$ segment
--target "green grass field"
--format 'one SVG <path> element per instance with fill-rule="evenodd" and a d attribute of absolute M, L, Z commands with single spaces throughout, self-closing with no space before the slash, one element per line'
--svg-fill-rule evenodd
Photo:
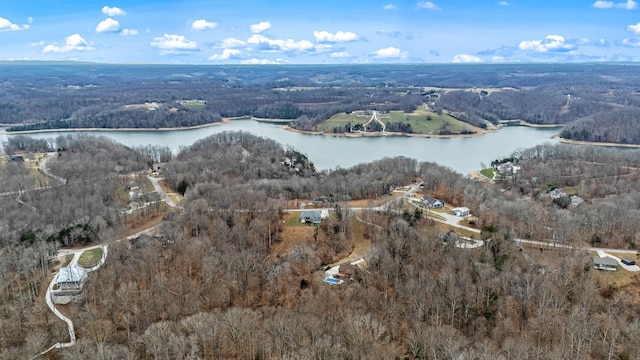
<path fill-rule="evenodd" d="M 199 100 L 185 100 L 178 102 L 182 105 L 190 109 L 191 110 L 201 110 L 205 108 L 206 106 L 206 102 Z"/>
<path fill-rule="evenodd" d="M 103 249 L 100 247 L 84 251 L 80 256 L 78 260 L 78 265 L 82 267 L 89 268 L 97 265 L 100 261 L 103 255 Z"/>
<path fill-rule="evenodd" d="M 412 113 L 406 113 L 402 111 L 390 111 L 387 117 L 378 117 L 384 124 L 393 123 L 410 123 L 413 133 L 429 135 L 439 135 L 444 123 L 448 123 L 448 130 L 454 134 L 460 133 L 464 130 L 473 128 L 471 126 L 446 114 L 441 115 L 425 110 L 417 110 Z M 338 113 L 316 127 L 317 131 L 333 132 L 334 128 L 338 128 L 338 132 L 344 132 L 346 123 L 351 123 L 352 126 L 358 124 L 364 124 L 369 121 L 370 116 L 359 116 L 355 114 Z"/>
<path fill-rule="evenodd" d="M 490 179 L 493 179 L 494 177 L 495 172 L 494 168 L 487 168 L 481 170 L 480 173 Z"/>
<path fill-rule="evenodd" d="M 306 223 L 302 223 L 301 220 L 301 213 L 291 213 L 285 216 L 285 225 L 288 226 L 295 226 L 293 227 L 300 226 L 314 226 L 314 224 Z"/>

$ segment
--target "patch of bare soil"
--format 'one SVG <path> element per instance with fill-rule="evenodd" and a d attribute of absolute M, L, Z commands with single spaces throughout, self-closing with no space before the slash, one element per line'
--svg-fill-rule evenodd
<path fill-rule="evenodd" d="M 307 204 L 311 202 L 311 200 L 307 199 L 296 199 L 294 200 L 287 200 L 286 203 L 286 208 L 289 209 L 299 209 L 301 204 Z"/>
<path fill-rule="evenodd" d="M 376 199 L 365 199 L 350 201 L 348 203 L 348 207 L 358 207 L 362 208 L 367 207 L 372 207 L 379 206 L 391 200 L 401 197 L 403 193 L 393 193 L 390 195 L 384 195 L 380 196 Z"/>
<path fill-rule="evenodd" d="M 295 245 L 307 243 L 312 240 L 315 228 L 311 226 L 286 226 L 280 234 L 281 241 L 274 245 L 273 252 L 277 257 L 281 257 L 285 256 L 292 251 Z"/>
<path fill-rule="evenodd" d="M 369 224 L 365 224 L 356 220 L 355 219 L 352 225 L 353 237 L 353 242 L 354 246 L 352 250 L 348 256 L 341 258 L 334 263 L 338 264 L 350 262 L 348 263 L 353 262 L 362 258 L 366 256 L 370 252 L 372 245 L 372 243 L 370 239 L 365 238 L 364 234 L 366 226 L 374 226 Z"/>
<path fill-rule="evenodd" d="M 183 205 L 184 199 L 182 195 L 178 193 L 172 188 L 167 185 L 164 180 L 160 180 L 158 183 L 159 185 L 166 194 L 179 206 Z"/>
<path fill-rule="evenodd" d="M 156 225 L 160 223 L 164 217 L 165 212 L 161 212 L 143 221 L 136 221 L 135 223 L 131 223 L 127 224 L 126 229 L 126 237 L 149 228 Z"/>

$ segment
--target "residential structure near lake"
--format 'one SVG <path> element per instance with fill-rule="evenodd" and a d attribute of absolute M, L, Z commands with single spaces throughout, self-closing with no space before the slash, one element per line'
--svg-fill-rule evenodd
<path fill-rule="evenodd" d="M 618 264 L 616 260 L 612 258 L 606 257 L 593 257 L 592 260 L 592 265 L 594 269 L 603 270 L 616 271 L 617 269 Z"/>
<path fill-rule="evenodd" d="M 321 211 L 317 210 L 312 210 L 314 211 L 306 211 L 301 214 L 301 223 L 307 223 L 320 224 L 322 219 L 322 215 Z"/>
<path fill-rule="evenodd" d="M 433 198 L 428 196 L 424 196 L 422 199 L 423 204 L 429 207 L 434 208 L 442 208 L 445 206 L 445 202 L 441 200 Z"/>
<path fill-rule="evenodd" d="M 69 266 L 60 268 L 56 276 L 54 287 L 51 292 L 55 295 L 75 295 L 82 292 L 84 284 L 87 278 L 87 272 L 82 268 L 76 264 Z"/>

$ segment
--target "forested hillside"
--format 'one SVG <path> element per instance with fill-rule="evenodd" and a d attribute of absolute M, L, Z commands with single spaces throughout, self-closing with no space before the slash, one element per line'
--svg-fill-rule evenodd
<path fill-rule="evenodd" d="M 122 204 L 118 203 L 116 196 L 118 187 L 124 187 L 130 180 L 121 176 L 146 169 L 146 161 L 141 155 L 106 138 L 82 135 L 57 137 L 56 141 L 60 149 L 53 158 L 47 160 L 46 166 L 52 173 L 67 181 L 62 183 L 56 179 L 48 178 L 36 170 L 44 159 L 33 160 L 35 168 L 30 168 L 27 162 L 10 162 L 1 167 L 2 199 L 0 206 L 0 246 L 29 244 L 39 241 L 45 241 L 69 246 L 99 240 L 103 241 L 113 236 L 114 226 L 123 223 L 120 214 Z M 19 196 L 20 201 L 14 201 Z"/>
<path fill-rule="evenodd" d="M 560 136 L 567 139 L 582 141 L 611 143 L 622 144 L 640 144 L 640 113 L 637 108 L 628 108 L 626 109 L 616 109 L 609 111 L 599 112 L 573 123 L 568 126 L 561 132 Z"/>
<path fill-rule="evenodd" d="M 43 305 L 42 290 L 48 280 L 48 256 L 55 250 L 45 234 L 55 233 L 78 215 L 90 219 L 96 240 L 110 244 L 106 266 L 91 274 L 79 302 L 61 307 L 73 319 L 79 343 L 47 354 L 52 358 L 230 359 L 237 358 L 312 359 L 395 359 L 632 359 L 640 357 L 637 307 L 640 303 L 637 275 L 621 271 L 613 278 L 590 268 L 590 253 L 580 249 L 521 247 L 514 238 L 550 240 L 575 246 L 594 245 L 632 249 L 636 247 L 639 167 L 637 152 L 546 145 L 512 155 L 522 170 L 494 187 L 462 177 L 446 168 L 405 158 L 385 159 L 347 169 L 317 172 L 304 153 L 246 133 L 221 133 L 197 142 L 163 165 L 168 184 L 186 193 L 182 211 L 167 212 L 152 236 L 122 242 L 124 222 L 112 214 L 124 207 L 106 200 L 119 192 L 119 179 L 146 168 L 151 157 L 160 157 L 163 149 L 126 149 L 100 138 L 60 138 L 64 149 L 49 167 L 61 177 L 75 174 L 72 169 L 90 169 L 74 181 L 42 192 L 59 202 L 31 202 L 38 210 L 10 201 L 2 201 L 2 219 L 37 218 L 42 213 L 67 215 L 67 222 L 38 219 L 36 224 L 47 228 L 28 239 L 19 237 L 27 229 L 13 219 L 4 224 L 6 237 L 1 250 L 0 353 L 2 359 L 28 358 L 54 343 L 67 340 L 64 326 Z M 477 217 L 474 223 L 482 232 L 471 235 L 487 241 L 476 249 L 462 249 L 445 240 L 449 230 L 390 193 L 394 187 L 421 182 L 424 192 L 455 206 L 468 206 Z M 324 283 L 324 266 L 340 261 L 362 242 L 370 244 L 364 265 L 342 286 Z M 331 214 L 318 225 L 301 224 L 296 204 L 318 198 L 329 203 Z M 554 187 L 576 192 L 586 200 L 576 208 L 551 201 L 547 192 Z M 17 164 L 5 164 L 24 177 L 31 176 Z M 389 199 L 386 208 L 361 204 Z M 349 200 L 357 200 L 361 210 L 350 210 Z"/>
<path fill-rule="evenodd" d="M 0 105 L 0 124 L 12 125 L 8 131 L 65 128 L 169 128 L 195 126 L 219 122 L 222 118 L 250 116 L 291 120 L 290 126 L 299 130 L 316 131 L 316 126 L 336 114 L 362 110 L 392 111 L 399 110 L 411 112 L 426 102 L 438 115 L 444 111 L 458 119 L 483 128 L 490 122 L 496 124 L 501 120 L 521 120 L 534 124 L 574 124 L 562 134 L 565 138 L 601 142 L 638 143 L 635 116 L 640 110 L 640 95 L 637 91 L 639 76 L 634 66 L 603 64 L 404 65 L 276 66 L 253 67 L 239 66 L 149 66 L 85 64 L 42 64 L 17 63 L 1 64 Z"/>

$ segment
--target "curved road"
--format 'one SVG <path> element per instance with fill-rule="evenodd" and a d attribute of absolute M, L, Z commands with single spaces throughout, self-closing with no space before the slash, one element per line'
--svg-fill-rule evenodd
<path fill-rule="evenodd" d="M 161 196 L 164 200 L 169 206 L 174 208 L 178 207 L 177 205 L 168 195 L 162 188 L 159 184 L 159 181 L 163 180 L 163 178 L 158 178 L 150 176 L 146 176 L 150 181 L 154 187 L 154 188 Z"/>

